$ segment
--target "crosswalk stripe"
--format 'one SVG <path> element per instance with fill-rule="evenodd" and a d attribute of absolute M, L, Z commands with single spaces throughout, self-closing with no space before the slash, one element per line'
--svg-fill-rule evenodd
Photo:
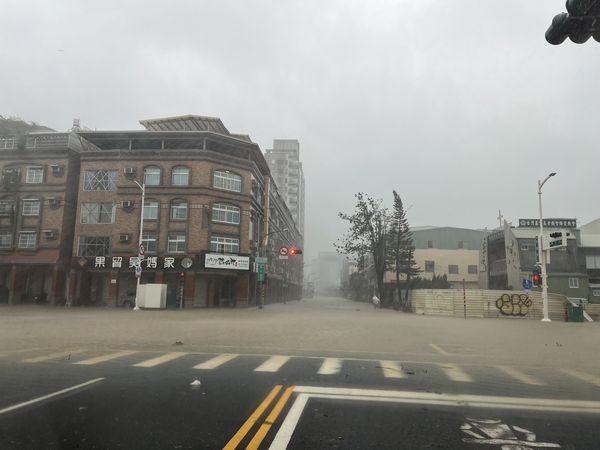
<path fill-rule="evenodd" d="M 565 368 L 561 368 L 560 371 L 566 374 L 585 382 L 598 386 L 600 386 L 600 378 L 596 376 L 590 374 L 579 370 Z"/>
<path fill-rule="evenodd" d="M 258 367 L 253 370 L 259 372 L 276 372 L 291 358 L 288 356 L 282 356 L 276 355 L 272 356 L 264 362 Z"/>
<path fill-rule="evenodd" d="M 441 364 L 437 364 L 444 372 L 449 379 L 453 381 L 462 382 L 474 382 L 470 375 L 467 374 L 462 368 L 455 364 L 445 363 Z"/>
<path fill-rule="evenodd" d="M 401 365 L 395 361 L 385 360 L 380 361 L 380 366 L 382 369 L 383 374 L 385 378 L 393 378 L 397 379 L 401 378 L 405 378 Z"/>
<path fill-rule="evenodd" d="M 494 367 L 503 372 L 507 375 L 513 378 L 522 383 L 532 385 L 545 385 L 545 383 L 517 369 L 513 367 L 500 365 Z"/>
<path fill-rule="evenodd" d="M 186 352 L 170 352 L 158 357 L 143 361 L 132 366 L 137 367 L 141 367 L 145 368 L 154 367 L 161 364 L 168 362 L 181 357 L 187 354 Z"/>
<path fill-rule="evenodd" d="M 137 351 L 118 351 L 120 352 L 115 352 L 100 356 L 79 361 L 74 363 L 80 365 L 92 365 L 97 364 L 119 358 L 131 355 L 137 353 Z"/>
<path fill-rule="evenodd" d="M 338 358 L 325 358 L 319 370 L 318 369 L 318 374 L 323 375 L 332 375 L 337 374 L 340 372 L 342 364 L 342 360 Z"/>
<path fill-rule="evenodd" d="M 86 350 L 80 349 L 82 350 L 77 350 L 58 352 L 53 353 L 41 356 L 24 359 L 23 358 L 22 362 L 27 363 L 34 363 L 47 361 L 57 359 L 63 359 L 68 358 L 69 360 L 71 355 L 81 353 Z"/>
<path fill-rule="evenodd" d="M 212 370 L 232 360 L 238 356 L 238 354 L 222 354 L 217 356 L 195 366 L 192 368 L 197 369 Z"/>

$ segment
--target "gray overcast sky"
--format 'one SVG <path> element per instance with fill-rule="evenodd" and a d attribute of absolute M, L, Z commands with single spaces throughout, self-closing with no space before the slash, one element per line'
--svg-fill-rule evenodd
<path fill-rule="evenodd" d="M 537 216 L 537 179 L 554 170 L 559 174 L 544 187 L 545 217 L 577 217 L 582 224 L 598 217 L 598 106 L 599 43 L 548 45 L 543 36 L 553 16 L 564 10 L 564 0 L 528 1 L 516 0 L 308 1 L 51 1 L 4 0 L 0 9 L 0 84 L 0 112 L 65 130 L 78 115 L 85 126 L 100 129 L 139 129 L 138 119 L 193 113 L 220 117 L 231 132 L 248 133 L 265 151 L 275 138 L 299 138 L 306 179 L 306 244 L 309 257 L 331 245 L 345 228 L 336 212 L 352 210 L 354 193 L 361 190 L 391 203 L 391 191 L 396 188 L 408 207 L 410 225 L 446 225 L 464 227 L 495 227 L 499 208 L 508 220 Z"/>

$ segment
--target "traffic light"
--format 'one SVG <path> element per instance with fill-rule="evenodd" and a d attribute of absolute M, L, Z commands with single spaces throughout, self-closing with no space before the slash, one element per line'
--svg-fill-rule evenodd
<path fill-rule="evenodd" d="M 541 272 L 539 267 L 535 267 L 533 270 L 532 277 L 532 281 L 534 286 L 540 286 L 542 285 L 542 281 Z"/>
<path fill-rule="evenodd" d="M 600 0 L 567 0 L 566 5 L 567 12 L 556 15 L 552 20 L 552 22 L 545 34 L 547 42 L 553 45 L 559 45 L 564 42 L 568 36 L 572 42 L 580 44 L 584 43 L 592 36 L 596 41 L 600 42 Z"/>
<path fill-rule="evenodd" d="M 300 255 L 303 253 L 302 250 L 295 247 L 291 247 L 289 250 L 289 255 L 292 256 Z"/>

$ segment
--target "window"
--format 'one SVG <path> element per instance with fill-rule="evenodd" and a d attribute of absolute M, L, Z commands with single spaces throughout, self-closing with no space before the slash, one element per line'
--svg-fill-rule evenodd
<path fill-rule="evenodd" d="M 111 244 L 110 237 L 86 236 L 81 236 L 79 239 L 78 255 L 85 257 L 106 256 L 110 256 Z"/>
<path fill-rule="evenodd" d="M 186 220 L 188 215 L 188 207 L 187 202 L 183 201 L 173 201 L 171 204 L 171 213 L 170 218 L 173 220 Z"/>
<path fill-rule="evenodd" d="M 31 167 L 27 169 L 26 178 L 26 183 L 35 184 L 39 184 L 43 182 L 44 169 L 41 167 Z"/>
<path fill-rule="evenodd" d="M 433 242 L 432 240 L 428 240 L 427 243 L 427 248 L 433 248 Z"/>
<path fill-rule="evenodd" d="M 159 202 L 154 200 L 146 200 L 144 203 L 144 207 L 143 216 L 144 220 L 157 220 L 159 213 Z"/>
<path fill-rule="evenodd" d="M 459 249 L 463 249 L 464 247 L 464 241 L 460 240 L 462 241 L 458 241 L 458 247 Z"/>
<path fill-rule="evenodd" d="M 153 254 L 157 253 L 157 238 L 156 234 L 152 233 L 145 233 L 143 234 L 142 235 L 142 245 L 143 243 L 145 249 L 145 253 Z"/>
<path fill-rule="evenodd" d="M 219 236 L 212 236 L 210 244 L 210 251 L 217 253 L 232 253 L 236 254 L 239 253 L 239 239 Z"/>
<path fill-rule="evenodd" d="M 212 221 L 238 225 L 240 224 L 240 208 L 231 205 L 225 204 L 221 204 L 217 203 L 212 205 Z"/>
<path fill-rule="evenodd" d="M 433 273 L 434 271 L 434 261 L 425 261 L 425 272 Z"/>
<path fill-rule="evenodd" d="M 34 231 L 20 231 L 19 234 L 18 244 L 18 248 L 23 249 L 36 249 L 37 233 Z"/>
<path fill-rule="evenodd" d="M 592 295 L 595 297 L 600 297 L 600 289 L 596 289 L 592 290 Z"/>
<path fill-rule="evenodd" d="M 97 170 L 95 171 L 84 171 L 84 191 L 116 191 L 117 171 L 113 170 Z"/>
<path fill-rule="evenodd" d="M 579 280 L 578 278 L 570 277 L 569 278 L 569 288 L 579 288 Z"/>
<path fill-rule="evenodd" d="M 241 176 L 231 173 L 228 171 L 215 171 L 213 177 L 213 187 L 236 192 L 241 192 Z"/>
<path fill-rule="evenodd" d="M 448 268 L 448 273 L 451 274 L 458 274 L 459 272 L 459 270 L 458 265 L 449 265 Z"/>
<path fill-rule="evenodd" d="M 478 266 L 476 265 L 468 265 L 468 274 L 477 274 L 478 272 Z"/>
<path fill-rule="evenodd" d="M 115 210 L 114 203 L 82 203 L 81 207 L 80 220 L 81 224 L 107 224 L 114 223 L 115 219 Z"/>
<path fill-rule="evenodd" d="M 14 213 L 14 207 L 15 203 L 14 200 L 9 200 L 3 199 L 5 200 L 0 200 L 0 215 L 6 215 Z"/>
<path fill-rule="evenodd" d="M 175 186 L 185 186 L 189 185 L 190 169 L 182 167 L 174 168 L 172 172 L 172 180 L 171 184 Z"/>
<path fill-rule="evenodd" d="M 159 167 L 152 166 L 154 167 L 146 167 L 144 170 L 144 184 L 147 186 L 156 186 L 160 185 L 161 177 L 161 171 Z"/>
<path fill-rule="evenodd" d="M 36 199 L 24 199 L 22 202 L 22 216 L 38 216 L 40 212 L 40 200 Z"/>
<path fill-rule="evenodd" d="M 167 253 L 184 253 L 186 250 L 186 235 L 183 233 L 173 233 L 168 235 L 168 244 Z"/>
<path fill-rule="evenodd" d="M 7 248 L 11 248 L 12 246 L 12 232 L 3 231 L 1 232 L 0 233 L 0 248 L 6 249 Z"/>

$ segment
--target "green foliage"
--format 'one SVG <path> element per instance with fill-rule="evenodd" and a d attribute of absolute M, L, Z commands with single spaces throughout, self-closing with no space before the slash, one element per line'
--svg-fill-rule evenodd
<path fill-rule="evenodd" d="M 443 275 L 433 275 L 432 279 L 423 279 L 418 277 L 413 280 L 414 283 L 413 288 L 428 289 L 450 289 L 452 284 L 448 281 L 446 273 Z"/>
<path fill-rule="evenodd" d="M 364 265 L 364 259 L 366 255 L 371 255 L 373 259 L 373 267 L 376 277 L 378 290 L 380 294 L 384 292 L 384 275 L 388 265 L 388 246 L 389 242 L 388 233 L 391 218 L 387 209 L 381 206 L 381 200 L 376 200 L 363 193 L 355 194 L 356 202 L 353 214 L 339 213 L 341 219 L 348 222 L 349 228 L 347 233 L 334 245 L 337 251 L 344 254 L 353 256 Z"/>
<path fill-rule="evenodd" d="M 22 136 L 30 132 L 39 131 L 55 131 L 47 127 L 38 124 L 34 122 L 27 122 L 19 118 L 15 117 L 4 118 L 3 116 L 0 116 L 0 136 L 15 137 Z"/>

